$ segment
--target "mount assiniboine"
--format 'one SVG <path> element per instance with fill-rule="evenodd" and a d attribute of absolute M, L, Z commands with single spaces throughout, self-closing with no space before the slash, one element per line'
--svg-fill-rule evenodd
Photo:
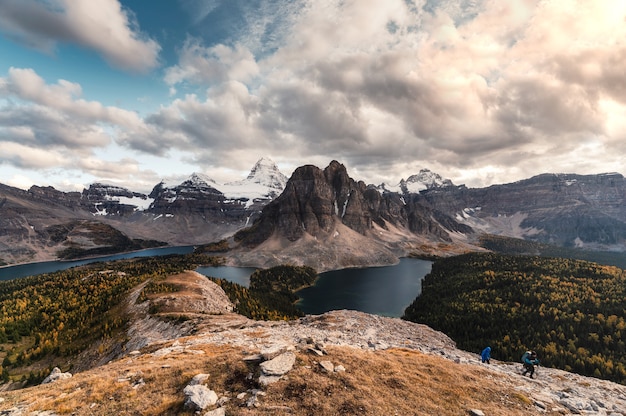
<path fill-rule="evenodd" d="M 159 182 L 148 195 L 111 185 L 94 183 L 82 192 L 62 192 L 50 187 L 33 186 L 27 191 L 0 184 L 0 265 L 54 259 L 68 250 L 92 250 L 160 244 L 179 245 L 201 245 L 226 239 L 231 249 L 228 256 L 233 265 L 269 266 L 285 262 L 311 265 L 320 270 L 376 264 L 388 264 L 409 253 L 443 255 L 483 249 L 476 244 L 483 234 L 500 235 L 562 246 L 601 250 L 626 251 L 626 182 L 620 173 L 591 175 L 545 174 L 518 182 L 474 189 L 455 184 L 426 168 L 393 186 L 366 184 L 350 177 L 341 162 L 333 161 L 324 170 L 308 164 L 297 168 L 288 180 L 271 160 L 265 158 L 258 161 L 244 180 L 220 184 L 203 174 L 195 173 L 178 185 Z"/>

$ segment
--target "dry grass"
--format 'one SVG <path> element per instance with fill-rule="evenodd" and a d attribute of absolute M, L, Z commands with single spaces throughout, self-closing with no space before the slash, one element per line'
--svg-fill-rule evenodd
<path fill-rule="evenodd" d="M 237 394 L 259 386 L 247 377 L 250 372 L 258 372 L 257 367 L 245 364 L 241 358 L 250 352 L 231 347 L 204 346 L 202 355 L 186 353 L 159 358 L 146 354 L 132 360 L 128 358 L 76 375 L 72 378 L 55 383 L 2 394 L 5 401 L 0 404 L 0 409 L 6 409 L 21 403 L 29 403 L 29 411 L 52 410 L 58 414 L 87 415 L 192 415 L 190 411 L 184 408 L 182 390 L 195 374 L 204 373 L 211 374 L 207 385 L 219 395 L 231 398 L 226 405 L 226 415 L 282 415 L 286 414 L 322 416 L 329 415 L 462 415 L 475 408 L 491 416 L 539 415 L 529 398 L 514 389 L 514 381 L 506 376 L 495 377 L 489 370 L 476 366 L 453 363 L 440 357 L 399 349 L 375 352 L 369 352 L 351 348 L 329 348 L 329 356 L 322 358 L 345 367 L 347 372 L 327 374 L 319 365 L 320 357 L 304 352 L 299 352 L 296 364 L 286 378 L 263 389 L 267 395 L 260 397 L 260 407 L 250 409 L 244 406 L 244 401 L 237 399 Z M 141 379 L 146 385 L 133 388 Z"/>

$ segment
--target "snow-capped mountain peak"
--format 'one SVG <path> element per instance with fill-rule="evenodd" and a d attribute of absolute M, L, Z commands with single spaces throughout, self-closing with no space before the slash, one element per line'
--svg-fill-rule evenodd
<path fill-rule="evenodd" d="M 206 175 L 201 173 L 194 172 L 183 184 L 187 183 L 191 185 L 199 186 L 201 187 L 207 185 L 214 188 L 217 183 L 213 179 Z"/>
<path fill-rule="evenodd" d="M 265 157 L 258 160 L 252 169 L 246 179 L 225 184 L 218 188 L 229 198 L 238 198 L 245 197 L 250 199 L 259 198 L 273 198 L 279 195 L 284 189 L 288 179 L 285 175 L 281 173 L 277 166 L 271 159 Z"/>
<path fill-rule="evenodd" d="M 438 174 L 433 172 L 428 169 L 421 169 L 419 173 L 415 175 L 411 175 L 404 183 L 404 186 L 409 193 L 416 193 L 423 190 L 453 186 L 453 183 L 449 179 L 445 179 Z M 403 183 L 401 180 L 401 187 Z"/>

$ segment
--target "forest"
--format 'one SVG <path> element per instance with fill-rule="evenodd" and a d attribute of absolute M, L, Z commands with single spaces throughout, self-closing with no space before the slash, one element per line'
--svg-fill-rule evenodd
<path fill-rule="evenodd" d="M 580 248 L 564 247 L 504 236 L 486 234 L 480 237 L 479 242 L 480 246 L 494 252 L 502 254 L 517 255 L 535 255 L 545 257 L 556 257 L 561 258 L 585 260 L 606 265 L 611 265 L 626 269 L 626 257 L 622 252 L 599 251 L 585 250 Z"/>
<path fill-rule="evenodd" d="M 250 276 L 249 288 L 222 279 L 210 278 L 221 286 L 235 307 L 237 313 L 252 319 L 269 320 L 282 320 L 293 319 L 304 315 L 294 304 L 299 298 L 294 294 L 297 290 L 313 284 L 318 274 L 316 270 L 310 267 L 304 266 L 281 265 L 266 269 L 259 269 Z"/>
<path fill-rule="evenodd" d="M 537 350 L 542 365 L 626 384 L 626 346 L 624 340 L 626 336 L 626 270 L 581 260 L 532 256 L 503 255 L 492 253 L 473 253 L 436 261 L 422 283 L 422 294 L 405 310 L 404 319 L 428 325 L 447 334 L 456 342 L 459 348 L 479 353 L 486 346 L 491 346 L 493 358 L 506 361 L 518 361 L 526 349 Z"/>
<path fill-rule="evenodd" d="M 200 254 L 190 254 L 142 258 L 102 263 L 94 263 L 57 272 L 0 282 L 0 352 L 2 381 L 8 381 L 11 375 L 20 373 L 20 369 L 45 358 L 49 361 L 55 357 L 69 357 L 81 352 L 97 339 L 110 337 L 126 324 L 125 317 L 115 309 L 127 295 L 130 289 L 147 280 L 159 281 L 171 274 L 195 268 L 199 265 L 218 265 L 223 259 Z M 31 373 L 28 377 L 34 381 L 41 377 L 41 373 L 35 376 Z"/>

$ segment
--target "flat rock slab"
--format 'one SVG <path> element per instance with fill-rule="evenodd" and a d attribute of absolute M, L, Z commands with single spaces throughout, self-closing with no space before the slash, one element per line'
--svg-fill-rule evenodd
<path fill-rule="evenodd" d="M 295 353 L 290 351 L 283 353 L 268 361 L 266 361 L 260 364 L 260 368 L 264 375 L 269 376 L 281 376 L 285 374 L 290 371 L 295 363 L 296 357 Z"/>

